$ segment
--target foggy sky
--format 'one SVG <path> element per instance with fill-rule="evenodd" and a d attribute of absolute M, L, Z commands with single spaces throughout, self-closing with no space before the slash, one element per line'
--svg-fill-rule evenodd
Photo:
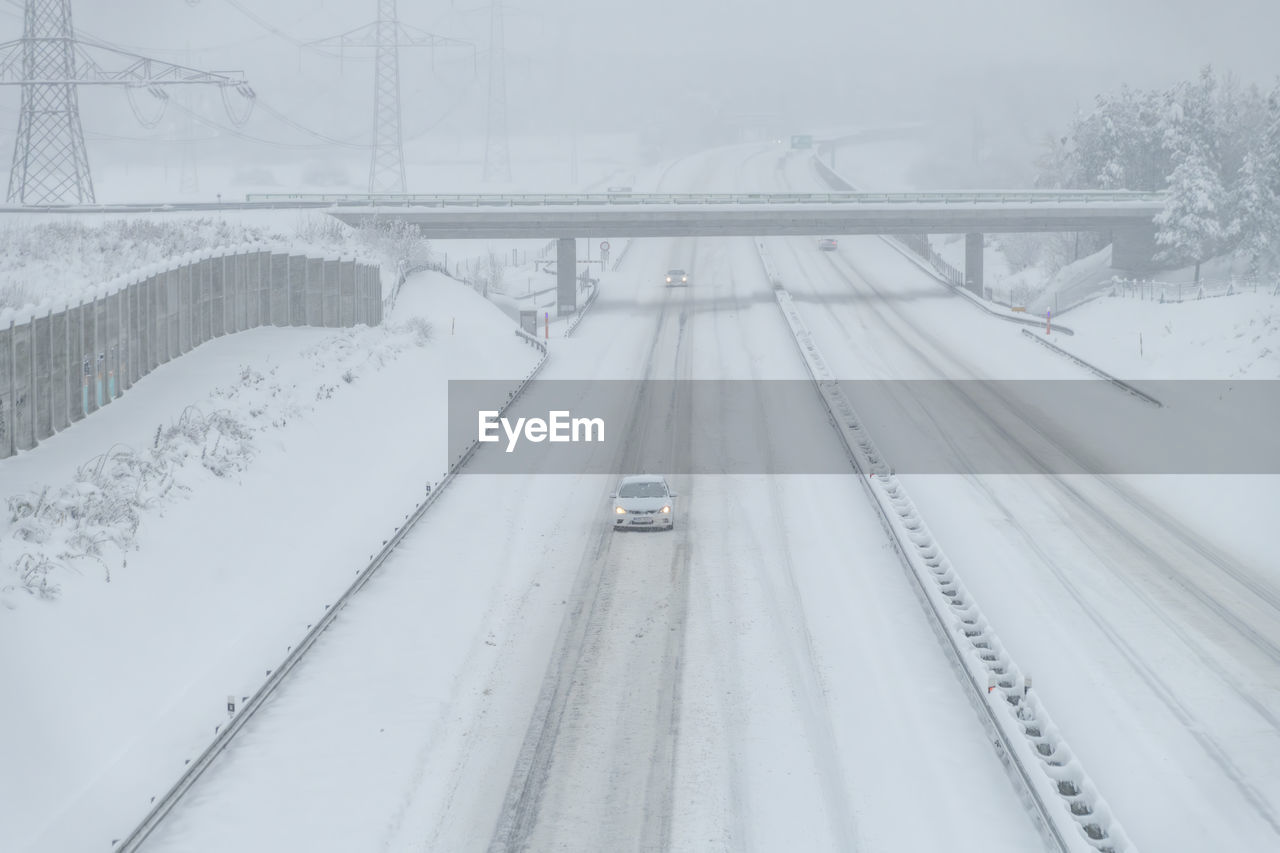
<path fill-rule="evenodd" d="M 1268 87 L 1280 72 L 1280 59 L 1271 42 L 1280 28 L 1280 2 L 1273 0 L 888 0 L 877 2 L 842 0 L 527 0 L 505 3 L 510 133 L 557 133 L 573 122 L 581 129 L 636 130 L 747 113 L 771 113 L 793 126 L 835 127 L 904 119 L 942 121 L 981 114 L 989 130 L 1027 134 L 1065 123 L 1076 106 L 1120 85 L 1161 86 L 1193 76 L 1204 63 Z M 357 51 L 341 64 L 268 32 L 226 0 L 75 0 L 75 25 L 86 33 L 158 58 L 214 69 L 242 69 L 264 103 L 324 135 L 366 143 L 372 118 L 372 50 Z M 405 135 L 414 138 L 484 132 L 489 15 L 484 2 L 400 2 L 403 23 L 475 43 L 481 52 L 474 70 L 470 51 L 404 50 L 402 61 Z M 330 36 L 369 22 L 376 16 L 376 0 L 240 0 L 240 4 L 298 42 Z M 153 132 L 138 127 L 121 92 L 81 93 L 86 133 L 142 139 L 173 138 L 192 131 L 172 116 Z M 323 144 L 258 111 L 246 133 L 292 145 Z M 0 0 L 0 39 L 17 38 L 21 31 L 21 2 Z M 10 134 L 16 122 L 17 89 L 9 86 L 0 98 L 0 124 Z M 204 92 L 195 101 L 200 112 L 218 125 L 229 124 L 214 93 Z M 205 140 L 220 135 L 219 128 L 200 126 L 194 132 Z M 242 140 L 230 143 L 243 153 L 254 146 Z"/>

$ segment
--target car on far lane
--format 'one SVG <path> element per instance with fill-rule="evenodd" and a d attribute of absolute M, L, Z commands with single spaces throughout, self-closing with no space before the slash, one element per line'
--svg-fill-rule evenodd
<path fill-rule="evenodd" d="M 838 247 L 837 241 L 832 238 L 827 238 L 823 237 L 818 242 L 818 246 L 820 250 L 827 251 L 835 251 Z"/>
<path fill-rule="evenodd" d="M 688 286 L 688 275 L 686 271 L 682 269 L 671 269 L 667 271 L 665 281 L 667 286 Z"/>
<path fill-rule="evenodd" d="M 676 495 L 672 493 L 664 477 L 656 475 L 634 475 L 621 478 L 616 492 L 610 494 L 610 515 L 613 519 L 612 529 L 647 529 L 672 530 L 674 526 L 674 499 Z"/>

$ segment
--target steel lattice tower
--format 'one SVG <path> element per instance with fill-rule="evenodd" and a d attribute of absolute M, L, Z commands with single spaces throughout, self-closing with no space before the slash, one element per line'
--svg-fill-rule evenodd
<path fill-rule="evenodd" d="M 195 144 L 189 140 L 194 136 L 193 105 L 189 93 L 184 92 L 183 105 L 184 114 L 183 118 L 182 133 L 186 140 L 181 144 L 179 170 L 179 194 L 186 196 L 195 195 L 199 189 L 198 170 L 195 153 Z M 185 60 L 189 64 L 191 59 L 189 44 Z"/>
<path fill-rule="evenodd" d="M 396 0 L 378 0 L 378 16 L 376 21 L 375 116 L 372 158 L 368 190 L 372 193 L 388 192 L 395 193 L 406 193 L 406 181 L 401 120 L 399 65 L 399 47 L 400 37 Z"/>
<path fill-rule="evenodd" d="M 493 0 L 491 7 L 491 19 L 489 53 L 489 80 L 486 145 L 482 180 L 507 183 L 511 181 L 511 175 L 507 123 L 507 104 L 505 70 L 504 23 L 502 0 Z"/>
<path fill-rule="evenodd" d="M 10 175 L 8 202 L 26 205 L 95 203 L 95 198 L 78 107 L 78 87 L 85 85 L 124 87 L 136 116 L 148 127 L 160 121 L 148 122 L 133 101 L 133 92 L 146 91 L 161 103 L 161 116 L 168 101 L 167 86 L 213 84 L 222 88 L 225 106 L 233 122 L 240 124 L 249 117 L 237 118 L 226 99 L 226 88 L 235 88 L 251 105 L 255 94 L 240 72 L 207 72 L 134 54 L 101 41 L 78 41 L 73 28 L 70 0 L 25 0 L 23 38 L 0 44 L 0 84 L 21 86 L 22 101 Z M 123 68 L 108 67 L 123 62 Z"/>
<path fill-rule="evenodd" d="M 375 112 L 372 156 L 369 181 L 369 193 L 403 193 L 407 191 L 401 124 L 399 47 L 472 47 L 474 63 L 474 46 L 466 42 L 436 35 L 399 23 L 396 0 L 378 0 L 378 17 L 374 22 L 335 36 L 305 43 L 308 48 L 335 47 L 342 51 L 350 47 L 375 48 Z"/>
<path fill-rule="evenodd" d="M 36 82 L 22 84 L 20 113 L 7 197 L 9 203 L 42 204 L 65 202 L 94 203 L 94 194 L 78 107 L 76 60 L 70 0 L 27 0 L 25 5 L 21 60 L 23 79 Z"/>

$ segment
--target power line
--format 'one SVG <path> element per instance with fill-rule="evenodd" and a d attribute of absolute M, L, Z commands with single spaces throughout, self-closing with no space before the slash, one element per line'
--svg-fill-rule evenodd
<path fill-rule="evenodd" d="M 224 0 L 228 4 L 270 33 L 302 49 L 310 50 L 318 54 L 345 61 L 346 57 L 342 54 L 324 50 L 314 43 L 301 40 L 279 29 L 236 0 Z M 370 57 L 355 57 L 355 61 L 370 61 Z"/>
<path fill-rule="evenodd" d="M 281 149 L 300 150 L 330 150 L 336 146 L 340 147 L 362 149 L 368 147 L 363 144 L 331 140 L 323 135 L 315 134 L 321 138 L 328 140 L 325 144 L 290 143 L 267 139 L 249 134 L 235 128 L 226 126 L 206 118 L 192 110 L 188 110 L 180 104 L 174 104 L 178 110 L 190 114 L 192 120 L 204 126 L 241 139 Z"/>
<path fill-rule="evenodd" d="M 283 113 L 258 98 L 258 106 L 281 122 L 308 135 L 324 141 L 336 146 L 355 148 L 363 148 L 368 147 L 363 143 L 355 143 L 349 140 L 359 137 L 353 136 L 346 140 L 334 138 L 309 128 L 293 120 Z"/>
<path fill-rule="evenodd" d="M 510 183 L 511 177 L 507 124 L 507 94 L 506 90 L 504 17 L 502 0 L 492 0 L 490 10 L 489 76 L 485 154 L 483 168 L 483 180 Z"/>

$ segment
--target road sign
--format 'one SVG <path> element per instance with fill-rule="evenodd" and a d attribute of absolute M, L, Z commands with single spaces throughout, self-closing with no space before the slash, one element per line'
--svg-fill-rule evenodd
<path fill-rule="evenodd" d="M 601 242 L 599 247 L 602 252 L 608 252 L 610 248 L 610 244 L 607 240 Z"/>

